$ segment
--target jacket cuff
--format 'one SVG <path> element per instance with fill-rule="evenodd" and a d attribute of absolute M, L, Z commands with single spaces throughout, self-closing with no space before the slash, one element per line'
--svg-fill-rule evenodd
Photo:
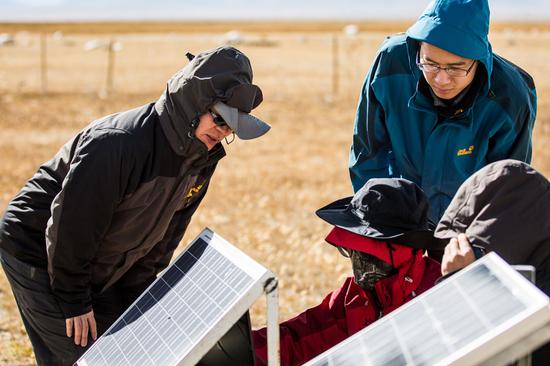
<path fill-rule="evenodd" d="M 92 307 L 91 302 L 86 304 L 78 303 L 79 304 L 66 303 L 58 300 L 59 305 L 63 314 L 65 318 L 66 319 L 85 314 L 91 311 Z"/>

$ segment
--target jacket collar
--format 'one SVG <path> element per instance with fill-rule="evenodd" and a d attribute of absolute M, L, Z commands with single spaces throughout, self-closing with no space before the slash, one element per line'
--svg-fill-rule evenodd
<path fill-rule="evenodd" d="M 426 267 L 426 263 L 424 259 L 421 251 L 417 251 L 407 262 L 403 264 L 394 275 L 379 281 L 375 284 L 373 291 L 368 292 L 364 290 L 352 280 L 353 286 L 356 290 L 349 293 L 348 295 L 359 296 L 365 303 L 373 305 L 375 310 L 385 315 L 405 303 L 412 296 L 414 291 L 418 288 L 423 278 Z"/>
<path fill-rule="evenodd" d="M 384 315 L 394 310 L 406 302 L 421 283 L 424 273 L 426 265 L 421 251 L 417 251 L 410 259 L 407 263 L 403 264 L 395 275 L 381 280 L 376 283 L 374 289 L 378 302 Z"/>
<path fill-rule="evenodd" d="M 345 306 L 348 334 L 353 334 L 362 329 L 369 324 L 386 315 L 399 307 L 408 301 L 421 284 L 426 268 L 426 262 L 423 257 L 421 252 L 417 250 L 417 253 L 394 275 L 383 280 L 377 282 L 373 291 L 369 292 L 363 290 L 360 286 L 355 283 L 353 277 L 348 278 L 349 284 L 346 290 L 344 306 Z"/>

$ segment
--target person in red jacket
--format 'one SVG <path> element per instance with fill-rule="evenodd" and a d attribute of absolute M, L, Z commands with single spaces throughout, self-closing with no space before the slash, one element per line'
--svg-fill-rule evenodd
<path fill-rule="evenodd" d="M 353 196 L 336 201 L 318 210 L 316 215 L 334 226 L 326 238 L 326 242 L 333 245 L 345 256 L 350 258 L 354 276 L 347 278 L 341 287 L 327 295 L 319 305 L 309 309 L 297 316 L 280 324 L 280 349 L 282 366 L 303 364 L 328 349 L 394 310 L 431 287 L 440 276 L 440 264 L 423 254 L 426 249 L 440 250 L 445 246 L 443 242 L 434 238 L 428 218 L 428 205 L 426 196 L 416 184 L 402 178 L 375 178 L 370 180 Z M 252 333 L 258 366 L 266 364 L 267 354 L 267 342 L 266 327 Z"/>

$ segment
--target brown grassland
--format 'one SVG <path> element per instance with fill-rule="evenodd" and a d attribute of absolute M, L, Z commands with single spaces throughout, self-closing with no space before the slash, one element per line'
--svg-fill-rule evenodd
<path fill-rule="evenodd" d="M 358 23 L 362 32 L 352 38 L 340 32 L 345 23 L 198 23 L 175 23 L 59 24 L 0 24 L 0 31 L 15 34 L 15 46 L 0 47 L 0 202 L 2 210 L 41 163 L 49 159 L 73 134 L 98 117 L 154 101 L 163 89 L 167 78 L 184 64 L 184 55 L 187 50 L 196 53 L 223 43 L 223 32 L 238 28 L 244 36 L 244 42 L 238 45 L 252 60 L 256 83 L 263 88 L 265 99 L 255 113 L 274 127 L 264 138 L 251 141 L 238 141 L 227 147 L 228 156 L 220 163 L 207 197 L 195 216 L 182 243 L 192 240 L 206 225 L 213 229 L 277 274 L 280 281 L 280 318 L 285 319 L 320 301 L 328 291 L 339 286 L 351 268 L 348 262 L 322 240 L 330 227 L 315 216 L 314 211 L 326 203 L 352 194 L 346 166 L 357 99 L 363 78 L 377 48 L 387 34 L 406 30 L 407 23 Z M 534 133 L 533 165 L 545 175 L 550 177 L 550 64 L 548 60 L 550 45 L 550 24 L 495 24 L 491 30 L 490 38 L 495 51 L 525 69 L 534 77 L 538 92 L 538 116 Z M 0 365 L 34 365 L 32 352 L 4 274 L 0 270 Z M 91 39 L 107 40 L 113 38 L 122 43 L 122 50 L 115 55 L 113 89 L 110 95 L 105 94 L 107 53 L 101 49 L 85 52 L 84 45 Z M 45 32 L 47 44 L 47 94 L 41 94 L 40 53 L 40 32 Z M 257 325 L 265 324 L 265 303 L 260 299 L 252 310 L 253 323 Z M 63 37 L 51 35 L 55 31 L 63 31 Z M 334 68 L 334 54 L 338 64 Z"/>

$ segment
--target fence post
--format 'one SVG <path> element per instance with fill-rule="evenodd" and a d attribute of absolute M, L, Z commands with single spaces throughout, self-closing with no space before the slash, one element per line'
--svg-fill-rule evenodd
<path fill-rule="evenodd" d="M 41 82 L 40 89 L 42 94 L 47 94 L 47 36 L 44 32 L 40 32 L 40 70 Z"/>
<path fill-rule="evenodd" d="M 113 91 L 113 87 L 114 69 L 115 55 L 114 57 L 115 52 L 114 48 L 115 42 L 111 38 L 108 43 L 108 49 L 107 47 L 108 54 L 106 84 L 106 95 L 109 96 Z"/>
<path fill-rule="evenodd" d="M 338 94 L 339 80 L 339 52 L 338 35 L 333 33 L 332 40 L 332 95 L 335 96 Z"/>

